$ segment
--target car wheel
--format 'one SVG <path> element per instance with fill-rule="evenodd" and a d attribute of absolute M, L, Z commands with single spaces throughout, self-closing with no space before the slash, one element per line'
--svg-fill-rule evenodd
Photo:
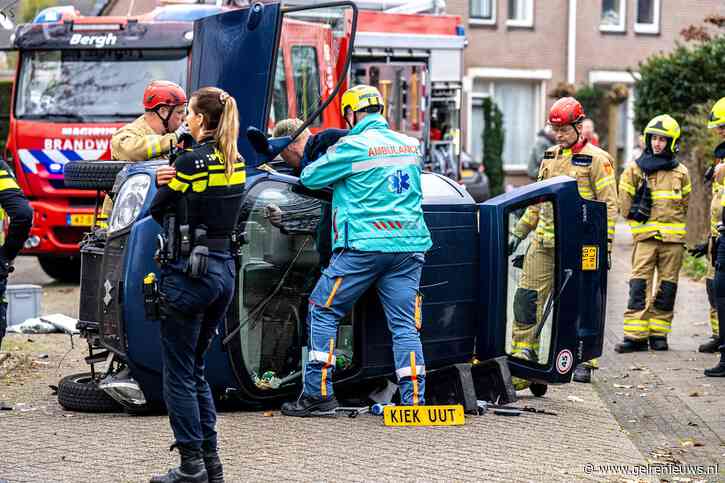
<path fill-rule="evenodd" d="M 38 261 L 43 271 L 49 276 L 61 282 L 68 283 L 80 283 L 80 273 L 81 265 L 79 257 L 68 258 L 48 256 L 38 256 Z"/>
<path fill-rule="evenodd" d="M 548 385 L 539 383 L 531 383 L 531 384 L 529 388 L 535 397 L 542 397 L 547 393 L 548 389 Z"/>
<path fill-rule="evenodd" d="M 58 384 L 58 390 L 57 394 L 60 405 L 66 410 L 93 413 L 120 412 L 122 407 L 98 386 L 97 381 L 92 378 L 90 373 L 81 373 L 64 377 Z"/>
<path fill-rule="evenodd" d="M 64 183 L 67 188 L 87 190 L 99 190 L 108 192 L 113 188 L 117 174 L 125 167 L 132 163 L 125 161 L 71 161 L 66 164 L 64 170 Z"/>

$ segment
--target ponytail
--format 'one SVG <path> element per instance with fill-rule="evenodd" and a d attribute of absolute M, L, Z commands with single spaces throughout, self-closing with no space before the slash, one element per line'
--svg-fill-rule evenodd
<path fill-rule="evenodd" d="M 235 99 L 222 89 L 211 87 L 203 87 L 192 94 L 190 103 L 193 103 L 194 111 L 204 115 L 204 129 L 213 134 L 214 139 L 224 158 L 225 176 L 229 181 L 234 172 L 234 164 L 240 161 L 244 162 L 237 148 L 237 143 L 239 132 L 239 118 L 237 106 Z"/>
<path fill-rule="evenodd" d="M 214 134 L 214 138 L 224 155 L 225 173 L 226 178 L 229 179 L 234 172 L 234 164 L 240 157 L 237 147 L 237 142 L 239 130 L 239 125 L 238 112 L 235 99 L 224 91 L 219 97 L 223 105 L 223 109 L 220 120 Z"/>

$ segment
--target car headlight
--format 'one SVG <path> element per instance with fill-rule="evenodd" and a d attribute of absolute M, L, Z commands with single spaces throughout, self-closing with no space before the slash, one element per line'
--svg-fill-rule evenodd
<path fill-rule="evenodd" d="M 138 174 L 129 177 L 122 186 L 115 200 L 108 229 L 110 233 L 124 228 L 130 225 L 137 217 L 145 201 L 151 182 L 151 178 L 146 174 Z"/>

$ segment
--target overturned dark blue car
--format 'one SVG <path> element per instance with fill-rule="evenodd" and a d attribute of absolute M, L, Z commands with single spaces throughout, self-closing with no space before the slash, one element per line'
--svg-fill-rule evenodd
<path fill-rule="evenodd" d="M 460 402 L 467 406 L 477 398 L 509 403 L 517 397 L 511 388 L 511 375 L 532 381 L 534 394 L 543 395 L 547 384 L 570 382 L 575 365 L 602 354 L 607 274 L 607 224 L 604 204 L 581 199 L 575 179 L 561 177 L 527 186 L 478 205 L 460 185 L 436 173 L 422 174 L 425 219 L 434 243 L 427 254 L 420 289 L 423 295 L 421 335 L 428 373 L 427 400 L 434 403 Z M 188 91 L 209 85 L 219 86 L 237 98 L 243 131 L 250 126 L 252 134 L 240 137 L 239 146 L 248 166 L 246 191 L 238 227 L 239 241 L 235 298 L 207 356 L 207 378 L 216 397 L 252 408 L 271 406 L 296 396 L 301 390 L 305 344 L 307 303 L 321 266 L 314 240 L 323 204 L 329 203 L 330 192 L 307 190 L 273 158 L 288 139 L 260 144 L 259 131 L 267 131 L 275 104 L 275 86 L 284 74 L 277 67 L 288 25 L 322 24 L 347 41 L 333 62 L 348 62 L 354 41 L 357 9 L 350 1 L 287 10 L 277 3 L 258 4 L 202 19 L 195 24 Z M 159 327 L 144 302 L 144 278 L 160 271 L 154 259 L 160 227 L 149 215 L 149 205 L 156 191 L 155 171 L 164 161 L 134 163 L 78 162 L 66 166 L 66 184 L 111 192 L 115 203 L 107 228 L 95 228 L 82 243 L 81 305 L 78 326 L 88 343 L 90 372 L 66 376 L 59 386 L 59 401 L 70 410 L 141 412 L 162 405 L 162 368 Z M 395 381 L 391 336 L 378 297 L 370 291 L 339 325 L 334 381 L 338 397 L 361 401 Z M 547 275 L 553 282 L 545 294 L 547 308 L 537 324 L 537 349 L 533 358 L 513 357 L 512 342 L 520 268 L 516 258 L 526 253 L 529 238 L 509 255 L 509 234 L 528 206 L 546 204 L 554 215 L 555 256 Z M 330 96 L 318 98 L 304 125 L 312 125 L 334 99 L 346 80 L 341 76 Z M 282 223 L 271 223 L 266 208 L 273 203 L 286 214 Z"/>

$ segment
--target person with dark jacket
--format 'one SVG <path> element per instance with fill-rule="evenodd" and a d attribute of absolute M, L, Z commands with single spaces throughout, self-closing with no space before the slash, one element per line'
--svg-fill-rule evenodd
<path fill-rule="evenodd" d="M 544 153 L 555 144 L 555 138 L 551 128 L 548 124 L 538 132 L 536 141 L 531 151 L 528 162 L 527 171 L 528 176 L 534 181 L 538 180 L 540 166 L 544 156 Z"/>
<path fill-rule="evenodd" d="M 6 212 L 10 219 L 10 223 L 4 244 L 0 248 L 0 348 L 7 328 L 7 303 L 5 296 L 8 276 L 14 269 L 12 264 L 28 237 L 32 225 L 33 211 L 17 183 L 10 168 L 4 161 L 0 160 L 0 207 Z"/>

